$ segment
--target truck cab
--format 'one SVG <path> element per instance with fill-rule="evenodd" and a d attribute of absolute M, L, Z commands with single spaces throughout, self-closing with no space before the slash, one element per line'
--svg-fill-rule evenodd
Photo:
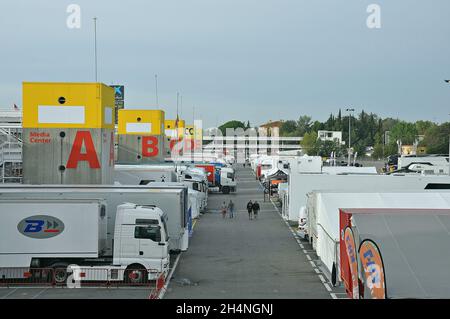
<path fill-rule="evenodd" d="M 188 168 L 187 170 L 183 171 L 180 177 L 180 181 L 194 191 L 198 192 L 200 201 L 199 204 L 199 208 L 201 212 L 205 212 L 207 208 L 208 194 L 208 181 L 207 176 L 205 172 L 202 168 Z"/>
<path fill-rule="evenodd" d="M 216 178 L 217 186 L 219 187 L 219 191 L 223 193 L 224 194 L 228 194 L 231 192 L 235 192 L 237 184 L 235 178 L 235 172 L 233 168 L 225 167 L 217 167 L 216 170 L 216 176 L 218 176 L 218 178 Z"/>
<path fill-rule="evenodd" d="M 113 265 L 124 266 L 135 271 L 143 268 L 139 275 L 146 273 L 144 270 L 155 270 L 155 272 L 167 272 L 169 267 L 169 238 L 167 228 L 167 214 L 163 212 L 158 208 L 154 206 L 141 206 L 129 203 L 118 206 L 116 220 L 114 238 L 114 244 Z M 150 272 L 147 279 L 152 279 Z"/>

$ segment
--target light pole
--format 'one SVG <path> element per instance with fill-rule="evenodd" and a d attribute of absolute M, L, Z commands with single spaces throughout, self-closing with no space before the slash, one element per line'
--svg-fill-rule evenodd
<path fill-rule="evenodd" d="M 349 128 L 348 145 L 348 166 L 350 166 L 351 158 L 351 120 L 352 112 L 356 111 L 352 108 L 347 108 L 346 111 L 349 112 Z"/>
<path fill-rule="evenodd" d="M 94 58 L 95 76 L 95 81 L 96 83 L 98 79 L 97 66 L 97 17 L 95 17 L 93 18 L 94 24 Z"/>
<path fill-rule="evenodd" d="M 449 177 L 450 175 L 450 135 L 449 137 Z M 445 80 L 446 83 L 450 84 L 450 80 Z"/>
<path fill-rule="evenodd" d="M 155 74 L 155 84 L 156 100 L 156 106 L 159 106 L 158 95 L 158 81 L 157 74 Z"/>

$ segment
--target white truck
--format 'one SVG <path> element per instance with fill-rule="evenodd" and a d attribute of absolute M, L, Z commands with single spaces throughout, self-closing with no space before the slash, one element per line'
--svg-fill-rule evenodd
<path fill-rule="evenodd" d="M 190 189 L 200 193 L 195 197 L 199 199 L 197 205 L 202 212 L 206 211 L 207 207 L 208 181 L 204 171 L 186 166 L 162 165 L 148 165 L 115 165 L 114 178 L 114 182 L 124 185 L 147 185 L 154 182 L 159 183 L 166 183 L 179 182 L 185 185 Z"/>
<path fill-rule="evenodd" d="M 215 191 L 221 192 L 224 194 L 228 194 L 231 192 L 236 192 L 237 188 L 237 183 L 235 177 L 235 171 L 233 168 L 229 167 L 216 167 L 215 176 L 215 187 L 210 188 L 210 190 Z"/>
<path fill-rule="evenodd" d="M 112 255 L 114 229 L 116 212 L 117 207 L 124 202 L 128 202 L 146 206 L 151 205 L 155 205 L 165 212 L 168 216 L 167 225 L 169 237 L 169 251 L 176 252 L 187 250 L 189 241 L 188 232 L 189 209 L 188 200 L 188 190 L 186 186 L 180 185 L 173 185 L 162 183 L 151 183 L 151 185 L 136 186 L 124 185 L 34 185 L 0 184 L 0 199 L 25 199 L 29 198 L 42 199 L 61 199 L 65 200 L 76 199 L 96 199 L 100 198 L 105 200 L 107 204 L 106 208 L 107 222 L 107 237 L 106 250 Z"/>
<path fill-rule="evenodd" d="M 407 167 L 412 164 L 419 164 L 431 166 L 445 167 L 449 168 L 449 158 L 448 156 L 436 155 L 430 155 L 414 156 L 416 155 L 410 156 L 406 156 L 404 155 L 398 158 L 398 169 L 403 169 Z"/>
<path fill-rule="evenodd" d="M 169 260 L 167 222 L 167 214 L 155 206 L 143 206 L 127 203 L 117 206 L 113 240 L 114 244 L 112 256 L 106 248 L 107 226 L 106 201 L 99 199 L 59 200 L 22 199 L 18 200 L 0 200 L 0 279 L 13 278 L 23 278 L 39 269 L 53 270 L 51 277 L 57 284 L 66 283 L 70 267 L 75 265 L 84 271 L 83 281 L 128 281 L 132 283 L 139 283 L 155 279 L 163 272 L 166 277 L 169 267 Z M 27 271 L 10 271 L 21 267 Z"/>
<path fill-rule="evenodd" d="M 182 171 L 180 178 L 179 176 L 179 181 L 184 184 L 190 189 L 198 193 L 196 197 L 200 198 L 199 206 L 200 212 L 206 212 L 207 208 L 208 200 L 208 179 L 205 171 L 201 168 L 192 167 L 188 167 Z"/>

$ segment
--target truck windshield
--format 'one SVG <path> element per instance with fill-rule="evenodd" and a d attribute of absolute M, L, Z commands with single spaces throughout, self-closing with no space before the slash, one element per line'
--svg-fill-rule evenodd
<path fill-rule="evenodd" d="M 227 173 L 227 178 L 232 179 L 230 180 L 234 180 L 234 174 L 232 173 Z"/>

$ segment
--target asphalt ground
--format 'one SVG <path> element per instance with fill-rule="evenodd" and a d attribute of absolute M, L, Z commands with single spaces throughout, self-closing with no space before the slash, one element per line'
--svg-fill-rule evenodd
<path fill-rule="evenodd" d="M 297 240 L 270 200 L 264 201 L 262 188 L 250 169 L 241 167 L 236 169 L 237 177 L 237 193 L 228 195 L 216 194 L 209 195 L 208 212 L 201 217 L 196 224 L 188 251 L 182 254 L 177 267 L 172 276 L 164 298 L 193 299 L 201 298 L 216 299 L 237 298 L 241 299 L 312 298 L 339 298 L 343 291 L 337 291 L 329 285 L 317 267 L 313 267 L 316 256 L 309 254 L 306 242 L 302 243 Z M 222 203 L 234 200 L 237 212 L 234 219 L 227 218 L 223 219 L 219 210 Z M 256 220 L 249 220 L 246 205 L 249 200 L 258 200 L 261 210 Z"/>
<path fill-rule="evenodd" d="M 190 241 L 189 250 L 178 256 L 172 256 L 171 261 L 172 272 L 167 286 L 162 295 L 165 298 L 194 299 L 201 298 L 226 299 L 239 298 L 243 299 L 310 298 L 346 298 L 342 288 L 334 288 L 327 282 L 318 265 L 317 257 L 308 243 L 298 238 L 280 216 L 274 204 L 268 200 L 264 202 L 262 187 L 257 181 L 249 168 L 237 168 L 238 193 L 228 195 L 214 194 L 209 195 L 208 212 L 195 222 L 194 234 Z M 74 289 L 43 286 L 20 286 L 7 288 L 0 287 L 0 299 L 148 299 L 151 287 L 87 287 Z M 235 201 L 236 211 L 234 219 L 223 219 L 219 211 L 221 204 L 230 200 Z M 246 205 L 249 200 L 258 200 L 262 207 L 257 220 L 249 220 Z"/>
<path fill-rule="evenodd" d="M 131 287 L 108 288 L 89 287 L 83 288 L 72 288 L 74 289 L 57 287 L 40 287 L 36 286 L 32 287 L 27 287 L 24 286 L 20 287 L 0 288 L 0 299 L 125 299 L 148 299 L 150 292 L 149 288 L 139 287 L 129 288 Z"/>

